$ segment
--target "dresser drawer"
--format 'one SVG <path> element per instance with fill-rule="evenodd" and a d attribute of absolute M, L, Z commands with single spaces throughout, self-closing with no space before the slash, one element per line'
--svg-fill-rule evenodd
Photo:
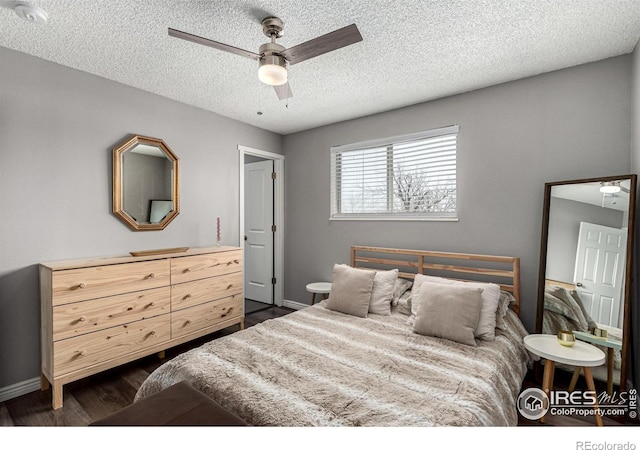
<path fill-rule="evenodd" d="M 179 284 L 172 287 L 171 294 L 171 307 L 172 311 L 196 305 L 242 293 L 243 289 L 243 275 L 240 271 L 223 277 L 215 277 L 189 282 Z"/>
<path fill-rule="evenodd" d="M 173 258 L 171 260 L 171 278 L 172 284 L 180 283 L 242 271 L 242 250 L 234 250 L 207 254 Z"/>
<path fill-rule="evenodd" d="M 53 346 L 54 362 L 54 371 L 57 376 L 120 357 L 145 348 L 168 341 L 170 337 L 170 314 L 160 316 L 110 328 L 81 336 L 54 342 Z"/>
<path fill-rule="evenodd" d="M 168 259 L 139 262 L 57 271 L 52 274 L 52 305 L 59 305 L 79 301 L 165 286 L 170 285 L 170 263 Z"/>
<path fill-rule="evenodd" d="M 243 313 L 243 296 L 239 294 L 234 296 L 180 310 L 172 313 L 171 325 L 172 339 L 206 328 L 231 319 L 241 317 Z"/>
<path fill-rule="evenodd" d="M 170 312 L 170 286 L 159 288 L 73 303 L 53 307 L 53 340 L 56 341 L 144 319 L 156 316 Z"/>

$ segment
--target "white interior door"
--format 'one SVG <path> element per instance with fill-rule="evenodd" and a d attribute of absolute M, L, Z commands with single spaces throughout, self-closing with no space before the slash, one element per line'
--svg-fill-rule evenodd
<path fill-rule="evenodd" d="M 574 278 L 579 293 L 585 307 L 595 322 L 614 327 L 620 327 L 619 319 L 621 310 L 622 284 L 624 279 L 626 246 L 627 235 L 626 230 L 619 229 L 588 223 L 581 221 L 578 240 Z"/>
<path fill-rule="evenodd" d="M 245 198 L 244 225 L 245 243 L 245 298 L 273 305 L 273 286 L 272 282 L 274 257 L 273 252 L 274 247 L 272 227 L 274 223 L 273 200 L 273 160 L 268 160 L 245 164 L 244 168 Z"/>

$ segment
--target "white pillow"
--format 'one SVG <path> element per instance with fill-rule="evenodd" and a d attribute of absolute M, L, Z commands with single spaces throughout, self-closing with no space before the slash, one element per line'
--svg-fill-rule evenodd
<path fill-rule="evenodd" d="M 469 287 L 482 289 L 481 300 L 482 298 L 482 304 L 479 321 L 475 331 L 475 337 L 482 340 L 489 341 L 495 340 L 496 317 L 500 296 L 500 288 L 497 284 L 489 283 L 461 281 L 432 276 L 417 274 L 414 280 L 413 292 L 418 287 L 418 293 L 423 282 L 428 281 L 434 283 L 460 285 Z M 412 315 L 417 315 L 418 305 L 412 295 Z"/>
<path fill-rule="evenodd" d="M 373 287 L 368 312 L 370 313 L 382 315 L 391 315 L 391 303 L 394 298 L 394 291 L 398 277 L 398 269 L 394 269 L 387 271 L 376 271 L 373 283 Z"/>

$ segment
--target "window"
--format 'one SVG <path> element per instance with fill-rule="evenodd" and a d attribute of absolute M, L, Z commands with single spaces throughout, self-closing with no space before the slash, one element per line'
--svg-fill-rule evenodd
<path fill-rule="evenodd" d="M 391 138 L 345 145 L 331 148 L 331 219 L 437 220 L 457 220 L 456 155 L 458 125 L 434 130 Z"/>

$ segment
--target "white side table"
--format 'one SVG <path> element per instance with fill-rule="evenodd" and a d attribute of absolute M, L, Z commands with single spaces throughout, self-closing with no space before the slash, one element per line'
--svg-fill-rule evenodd
<path fill-rule="evenodd" d="M 548 395 L 553 388 L 553 381 L 555 366 L 555 362 L 575 366 L 583 369 L 588 388 L 595 393 L 595 386 L 591 372 L 591 367 L 600 366 L 605 362 L 605 355 L 603 351 L 596 347 L 581 341 L 576 341 L 574 346 L 570 347 L 566 347 L 560 344 L 555 335 L 543 334 L 535 334 L 524 337 L 524 343 L 526 348 L 533 353 L 545 359 L 542 390 Z M 602 420 L 597 402 L 594 404 L 596 423 L 599 427 L 603 425 Z M 546 417 L 543 417 L 539 420 L 544 423 Z"/>
<path fill-rule="evenodd" d="M 332 283 L 326 282 L 313 282 L 315 283 L 310 283 L 306 285 L 306 290 L 312 293 L 312 305 L 315 304 L 316 294 L 322 294 L 324 299 L 326 299 L 331 290 Z"/>

